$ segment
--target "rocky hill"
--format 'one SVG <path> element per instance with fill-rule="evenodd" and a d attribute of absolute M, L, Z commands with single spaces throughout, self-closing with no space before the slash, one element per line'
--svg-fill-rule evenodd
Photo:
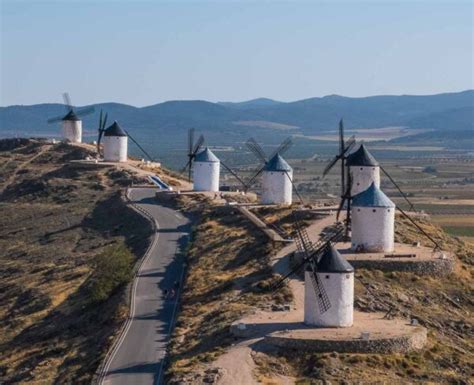
<path fill-rule="evenodd" d="M 2 384 L 32 383 L 41 384 L 88 384 L 126 313 L 124 287 L 130 278 L 134 261 L 146 248 L 151 229 L 147 221 L 126 206 L 122 198 L 123 187 L 129 184 L 135 176 L 111 167 L 89 168 L 68 161 L 89 156 L 89 150 L 64 144 L 54 145 L 39 141 L 20 139 L 0 141 L 0 305 L 0 376 Z"/>

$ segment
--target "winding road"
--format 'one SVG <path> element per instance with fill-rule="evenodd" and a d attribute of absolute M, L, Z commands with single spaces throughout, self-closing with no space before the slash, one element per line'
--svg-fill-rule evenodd
<path fill-rule="evenodd" d="M 99 384 L 104 385 L 123 385 L 128 384 L 141 385 L 158 385 L 162 383 L 164 374 L 164 362 L 166 346 L 173 326 L 176 315 L 178 294 L 184 272 L 184 249 L 189 238 L 191 227 L 189 220 L 173 209 L 160 205 L 155 198 L 156 189 L 144 188 L 135 188 L 130 190 L 129 198 L 140 210 L 144 210 L 154 218 L 158 224 L 155 236 L 132 285 L 131 316 L 123 332 L 114 348 L 111 352 L 99 376 Z M 180 282 L 178 290 L 174 290 L 176 281 Z M 165 289 L 170 293 L 165 299 Z"/>

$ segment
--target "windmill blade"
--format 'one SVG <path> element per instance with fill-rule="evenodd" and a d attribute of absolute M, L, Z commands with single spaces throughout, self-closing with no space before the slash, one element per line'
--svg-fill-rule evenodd
<path fill-rule="evenodd" d="M 345 154 L 355 145 L 356 141 L 355 136 L 353 135 L 346 141 L 344 150 L 344 154 Z"/>
<path fill-rule="evenodd" d="M 332 159 L 325 168 L 323 172 L 323 176 L 324 178 L 341 157 L 339 156 L 341 155 L 338 155 Z"/>
<path fill-rule="evenodd" d="M 287 171 L 285 171 L 285 173 L 288 178 L 289 179 L 292 186 L 298 198 L 303 206 L 305 205 L 304 201 L 297 188 L 295 184 Z"/>
<path fill-rule="evenodd" d="M 328 311 L 331 306 L 331 304 L 328 296 L 323 284 L 322 283 L 318 277 L 316 271 L 312 271 L 311 274 L 311 282 L 317 298 L 319 308 L 321 313 L 326 313 L 324 312 Z"/>
<path fill-rule="evenodd" d="M 73 108 L 70 97 L 68 92 L 65 92 L 62 94 L 64 103 L 68 111 L 73 109 Z"/>
<path fill-rule="evenodd" d="M 83 109 L 77 111 L 76 114 L 79 117 L 81 117 L 89 115 L 95 112 L 95 108 L 92 106 L 84 108 L 81 108 Z"/>
<path fill-rule="evenodd" d="M 190 165 L 192 161 L 193 160 L 189 159 L 185 166 L 181 169 L 179 173 L 181 174 L 185 174 L 184 173 L 188 168 Z"/>
<path fill-rule="evenodd" d="M 339 221 L 340 212 L 342 211 L 344 204 L 347 198 L 345 197 L 347 196 L 343 196 L 339 205 L 338 208 L 336 216 L 336 221 Z"/>
<path fill-rule="evenodd" d="M 293 144 L 292 139 L 291 137 L 287 137 L 280 145 L 272 154 L 269 158 L 270 159 L 278 153 L 281 155 L 285 153 L 292 145 Z"/>
<path fill-rule="evenodd" d="M 247 140 L 246 145 L 249 149 L 256 157 L 259 160 L 263 163 L 267 163 L 267 159 L 264 151 L 260 145 L 258 144 L 254 138 L 251 138 Z"/>
<path fill-rule="evenodd" d="M 101 108 L 99 116 L 99 132 L 103 127 L 103 111 Z"/>
<path fill-rule="evenodd" d="M 398 185 L 395 181 L 381 165 L 379 167 L 397 189 L 404 199 L 409 205 L 410 209 L 411 210 L 415 212 L 417 211 L 412 203 Z"/>
<path fill-rule="evenodd" d="M 137 146 L 145 155 L 151 162 L 154 162 L 154 160 L 144 149 L 129 133 L 128 131 L 124 129 L 124 131 L 127 135 Z"/>
<path fill-rule="evenodd" d="M 195 145 L 191 154 L 192 154 L 193 158 L 199 150 L 204 142 L 204 138 L 203 135 L 200 135 Z"/>
<path fill-rule="evenodd" d="M 49 124 L 58 122 L 62 121 L 64 116 L 56 116 L 58 117 L 51 118 L 47 120 L 48 125 Z"/>
<path fill-rule="evenodd" d="M 327 243 L 335 242 L 339 241 L 344 231 L 344 228 L 336 227 L 336 232 L 332 234 L 328 237 L 326 237 L 320 241 L 322 245 L 315 249 L 312 254 L 304 256 L 302 261 L 292 269 L 286 274 L 279 279 L 276 283 L 272 285 L 271 290 L 275 291 L 281 288 L 286 280 L 292 275 L 299 271 L 306 263 L 312 259 L 317 262 L 322 252 L 327 247 Z"/>
<path fill-rule="evenodd" d="M 103 121 L 102 125 L 102 129 L 105 129 L 108 116 L 108 113 L 106 113 L 104 118 Z"/>
<path fill-rule="evenodd" d="M 342 154 L 344 151 L 344 143 L 345 145 L 344 138 L 344 130 L 343 119 L 340 119 L 339 126 L 339 154 Z"/>
<path fill-rule="evenodd" d="M 396 206 L 396 209 L 406 218 L 423 234 L 435 245 L 435 250 L 440 250 L 441 248 L 441 246 L 425 231 L 403 210 L 398 206 Z"/>
<path fill-rule="evenodd" d="M 188 154 L 192 154 L 194 145 L 194 133 L 195 129 L 193 128 L 192 128 L 188 130 Z"/>
<path fill-rule="evenodd" d="M 103 129 L 99 129 L 99 133 L 97 143 L 97 152 L 100 156 L 101 153 L 100 152 L 100 147 L 101 139 L 103 135 L 104 130 Z"/>
<path fill-rule="evenodd" d="M 256 179 L 263 171 L 265 167 L 265 163 L 261 168 L 256 171 L 256 172 L 249 180 L 246 184 L 246 185 L 248 189 L 252 184 L 254 184 Z"/>
<path fill-rule="evenodd" d="M 248 187 L 244 181 L 238 176 L 236 172 L 235 172 L 229 167 L 224 163 L 221 161 L 220 160 L 220 164 L 227 170 L 241 183 L 244 188 L 244 190 L 247 190 Z"/>

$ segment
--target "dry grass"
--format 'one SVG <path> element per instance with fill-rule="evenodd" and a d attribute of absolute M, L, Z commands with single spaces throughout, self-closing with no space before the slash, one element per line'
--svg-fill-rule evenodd
<path fill-rule="evenodd" d="M 455 251 L 459 259 L 456 271 L 450 276 L 441 278 L 437 277 L 418 276 L 412 273 L 402 272 L 384 273 L 380 271 L 357 270 L 356 275 L 356 308 L 362 311 L 386 311 L 391 308 L 394 316 L 405 318 L 417 318 L 422 325 L 429 329 L 429 341 L 425 350 L 404 355 L 400 354 L 381 355 L 367 354 L 340 354 L 334 353 L 322 354 L 304 353 L 300 351 L 280 350 L 269 352 L 259 359 L 259 372 L 264 374 L 270 371 L 284 375 L 294 375 L 298 377 L 297 384 L 321 384 L 325 382 L 347 384 L 405 384 L 409 383 L 430 384 L 469 384 L 474 374 L 472 367 L 474 340 L 474 326 L 472 316 L 474 303 L 472 299 L 473 285 L 473 252 L 461 241 L 450 237 L 439 228 L 424 220 L 421 224 L 425 231 L 429 232 L 445 249 Z M 404 219 L 397 218 L 397 240 L 411 242 L 419 240 L 428 245 L 429 241 L 423 240 L 413 226 Z M 366 290 L 365 286 L 369 287 L 374 296 Z"/>
<path fill-rule="evenodd" d="M 70 159 L 82 159 L 88 154 L 87 150 L 60 144 L 55 146 L 31 162 L 25 163 L 45 146 L 36 142 L 25 142 L 19 147 L 0 152 L 0 157 L 8 162 L 6 168 L 0 169 L 2 179 L 16 170 L 17 174 L 12 183 L 7 185 L 0 199 L 1 214 L 0 219 L 0 277 L 0 326 L 2 330 L 0 338 L 0 375 L 3 383 L 60 384 L 83 384 L 90 382 L 91 376 L 109 345 L 116 329 L 126 313 L 123 290 L 114 290 L 107 299 L 98 303 L 90 300 L 87 281 L 95 269 L 96 256 L 109 245 L 124 245 L 136 255 L 141 255 L 150 231 L 148 223 L 140 216 L 125 206 L 120 196 L 122 186 L 130 183 L 132 176 L 124 172 L 118 172 L 111 168 L 87 168 L 67 163 Z M 17 169 L 23 165 L 20 173 Z"/>
<path fill-rule="evenodd" d="M 231 323 L 244 315 L 257 309 L 267 307 L 274 303 L 281 303 L 291 300 L 291 294 L 285 290 L 273 295 L 268 289 L 275 278 L 269 265 L 269 257 L 275 250 L 264 235 L 251 224 L 232 207 L 220 207 L 212 205 L 211 201 L 201 198 L 197 201 L 189 196 L 179 196 L 179 206 L 185 208 L 198 218 L 188 256 L 189 266 L 182 299 L 182 304 L 171 346 L 171 363 L 168 372 L 168 377 L 176 381 L 187 373 L 199 369 L 200 364 L 215 360 L 225 347 L 232 343 L 233 339 L 228 331 Z"/>

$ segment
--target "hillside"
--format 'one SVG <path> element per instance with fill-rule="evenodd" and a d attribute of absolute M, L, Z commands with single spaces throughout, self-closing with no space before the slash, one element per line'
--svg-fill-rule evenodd
<path fill-rule="evenodd" d="M 31 140 L 0 140 L 0 205 L 2 213 L 0 217 L 0 329 L 0 375 L 2 384 L 35 383 L 88 384 L 96 368 L 110 345 L 113 336 L 126 314 L 126 306 L 123 288 L 130 278 L 134 261 L 146 248 L 151 229 L 147 221 L 125 205 L 121 197 L 123 188 L 134 179 L 133 175 L 110 167 L 88 168 L 68 162 L 89 155 L 88 150 L 63 144 L 53 145 Z"/>
<path fill-rule="evenodd" d="M 373 384 L 410 384 L 467 384 L 474 374 L 470 364 L 472 360 L 473 331 L 472 313 L 474 304 L 470 295 L 472 291 L 473 254 L 463 242 L 449 236 L 428 221 L 423 221 L 422 227 L 438 240 L 445 249 L 455 251 L 458 257 L 457 268 L 452 275 L 442 278 L 421 276 L 408 272 L 386 272 L 360 269 L 356 271 L 355 304 L 357 310 L 367 312 L 391 310 L 396 317 L 414 317 L 429 330 L 429 343 L 424 350 L 407 354 L 368 354 L 306 353 L 299 350 L 271 348 L 252 342 L 252 355 L 238 355 L 239 340 L 230 335 L 230 325 L 242 316 L 263 308 L 269 309 L 274 304 L 287 304 L 292 302 L 291 292 L 286 288 L 280 292 L 273 293 L 267 289 L 276 278 L 268 269 L 269 258 L 278 250 L 271 246 L 238 215 L 225 215 L 226 208 L 218 208 L 205 201 L 183 201 L 182 197 L 178 204 L 199 214 L 200 220 L 196 227 L 189 256 L 189 269 L 183 293 L 182 306 L 171 347 L 171 360 L 168 374 L 169 384 L 197 384 L 214 383 L 225 373 L 216 362 L 226 362 L 238 371 L 250 373 L 263 384 L 276 384 L 283 379 L 293 379 L 298 384 L 352 383 Z M 420 239 L 416 229 L 406 220 L 397 217 L 396 236 L 399 241 L 412 242 Z M 234 348 L 234 362 L 229 364 L 230 356 L 225 359 L 223 354 Z M 277 218 L 282 215 L 277 209 L 272 215 Z M 272 217 L 271 209 L 267 209 L 264 215 Z M 257 250 L 250 259 L 249 249 Z M 284 215 L 279 225 L 286 224 Z M 370 289 L 370 293 L 360 282 Z"/>

